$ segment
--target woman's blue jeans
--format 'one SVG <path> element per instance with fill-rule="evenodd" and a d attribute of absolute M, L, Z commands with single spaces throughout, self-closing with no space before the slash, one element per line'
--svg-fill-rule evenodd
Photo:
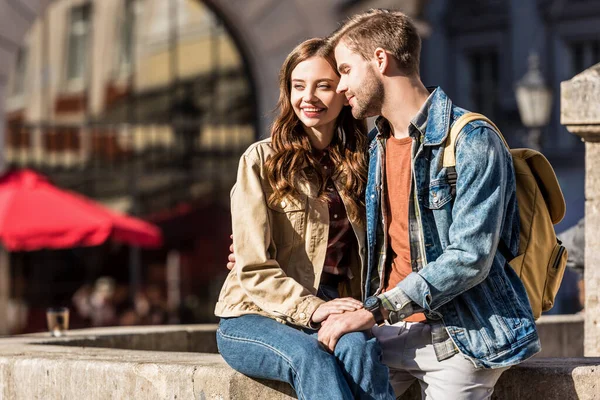
<path fill-rule="evenodd" d="M 267 317 L 256 315 L 246 315 L 238 317 L 221 319 L 217 334 L 217 343 L 221 355 L 232 368 L 248 376 L 288 382 L 295 390 L 299 400 L 334 399 L 396 399 L 389 381 L 389 370 L 381 361 L 381 349 L 376 339 L 363 332 L 355 332 L 344 335 L 337 344 L 333 355 L 326 351 L 317 341 L 317 331 L 296 329 Z"/>

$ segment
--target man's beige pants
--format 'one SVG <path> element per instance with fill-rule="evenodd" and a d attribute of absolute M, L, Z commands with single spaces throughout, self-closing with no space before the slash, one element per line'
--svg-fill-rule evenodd
<path fill-rule="evenodd" d="M 510 367 L 495 369 L 476 369 L 472 362 L 459 353 L 441 362 L 437 360 L 431 340 L 431 327 L 425 323 L 400 322 L 394 325 L 384 325 L 380 327 L 375 327 L 371 330 L 381 344 L 383 352 L 383 361 L 390 369 L 390 380 L 397 397 L 403 394 L 415 380 L 419 382 L 423 399 L 440 400 L 475 400 L 490 399 L 495 385 L 501 374 Z"/>

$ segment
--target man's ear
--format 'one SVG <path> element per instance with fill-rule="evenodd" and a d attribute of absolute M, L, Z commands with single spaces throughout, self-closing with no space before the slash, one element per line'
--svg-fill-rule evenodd
<path fill-rule="evenodd" d="M 385 74 L 389 66 L 390 59 L 390 55 L 382 48 L 379 47 L 375 49 L 374 56 L 375 61 L 377 70 L 382 74 Z"/>

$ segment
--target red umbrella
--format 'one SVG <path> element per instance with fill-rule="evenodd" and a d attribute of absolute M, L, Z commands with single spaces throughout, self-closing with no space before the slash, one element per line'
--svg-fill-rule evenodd
<path fill-rule="evenodd" d="M 27 251 L 45 248 L 63 248 L 98 245 L 106 241 L 109 237 L 117 241 L 141 247 L 159 247 L 162 243 L 162 236 L 159 228 L 142 220 L 114 212 L 101 205 L 73 192 L 63 190 L 51 184 L 46 177 L 27 169 L 9 172 L 0 178 L 0 239 L 9 251 Z"/>

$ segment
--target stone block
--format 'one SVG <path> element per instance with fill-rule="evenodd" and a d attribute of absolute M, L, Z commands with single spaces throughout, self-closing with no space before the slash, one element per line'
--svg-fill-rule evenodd
<path fill-rule="evenodd" d="M 577 75 L 570 80 L 561 83 L 561 124 L 565 125 L 569 131 L 582 137 L 587 141 L 596 141 L 600 140 L 600 95 L 600 63 L 588 69 Z"/>
<path fill-rule="evenodd" d="M 507 371 L 500 377 L 492 399 L 542 399 L 546 400 L 583 399 L 600 399 L 600 358 L 580 358 L 574 359 L 556 358 L 554 359 L 534 359 L 512 368 Z"/>

